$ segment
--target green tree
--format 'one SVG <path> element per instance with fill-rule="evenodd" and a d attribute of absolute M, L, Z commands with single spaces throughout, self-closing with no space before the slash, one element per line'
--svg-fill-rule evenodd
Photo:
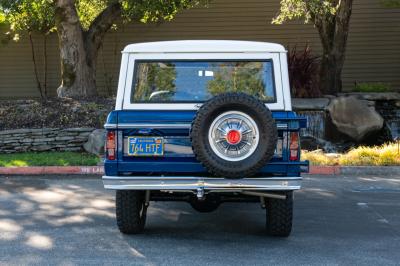
<path fill-rule="evenodd" d="M 54 0 L 55 4 L 55 16 L 57 31 L 60 42 L 60 53 L 62 72 L 62 83 L 58 90 L 58 95 L 71 97 L 92 96 L 97 94 L 95 83 L 95 66 L 98 53 L 105 35 L 117 22 L 154 22 L 173 19 L 180 10 L 189 8 L 199 4 L 199 0 L 173 0 L 169 1 L 159 0 L 96 0 L 102 7 L 92 20 L 87 20 L 85 29 L 81 20 L 85 12 L 79 13 L 79 5 L 83 1 L 65 0 Z"/>
<path fill-rule="evenodd" d="M 5 28 L 7 27 L 6 16 L 6 15 L 0 7 L 0 33 L 2 33 L 1 31 Z M 9 36 L 7 35 L 3 35 L 3 33 L 0 37 L 0 47 L 5 44 L 7 44 L 9 40 Z"/>
<path fill-rule="evenodd" d="M 32 58 L 37 88 L 42 99 L 47 97 L 47 37 L 55 28 L 52 4 L 50 0 L 40 0 L 34 1 L 26 0 L 14 1 L 0 0 L 0 11 L 3 23 L 3 24 L 8 23 L 10 30 L 8 33 L 10 39 L 19 40 L 20 34 L 27 33 L 28 35 L 31 48 Z M 42 37 L 43 45 L 43 61 L 44 59 L 43 82 L 39 77 L 37 62 L 37 57 L 34 44 L 33 33 L 36 33 Z"/>
<path fill-rule="evenodd" d="M 307 23 L 311 22 L 318 30 L 323 50 L 321 61 L 319 80 L 321 91 L 327 94 L 334 94 L 342 90 L 341 74 L 345 58 L 346 47 L 350 20 L 352 9 L 353 0 L 281 0 L 280 11 L 278 15 L 273 19 L 272 23 L 277 24 L 281 24 L 289 20 L 302 19 Z"/>
<path fill-rule="evenodd" d="M 0 25 L 5 23 L 6 19 L 4 12 L 1 10 L 0 11 Z"/>
<path fill-rule="evenodd" d="M 97 95 L 96 84 L 96 64 L 98 53 L 107 32 L 119 23 L 136 22 L 146 23 L 172 20 L 179 11 L 193 7 L 205 2 L 204 0 L 87 0 L 0 0 L 0 10 L 7 14 L 6 19 L 24 13 L 22 7 L 26 2 L 30 9 L 38 5 L 38 10 L 46 10 L 40 13 L 41 20 L 54 21 L 54 25 L 58 35 L 60 52 L 61 68 L 61 84 L 57 91 L 58 97 L 70 97 L 77 98 Z M 31 12 L 27 11 L 28 17 Z M 17 24 L 20 20 L 15 20 Z"/>

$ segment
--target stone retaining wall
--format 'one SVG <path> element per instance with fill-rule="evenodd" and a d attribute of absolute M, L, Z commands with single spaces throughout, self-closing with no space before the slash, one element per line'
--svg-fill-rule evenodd
<path fill-rule="evenodd" d="M 11 153 L 29 151 L 82 151 L 84 142 L 87 142 L 89 136 L 94 129 L 95 128 L 69 128 L 65 129 L 53 128 L 43 128 L 41 129 L 20 129 L 0 131 L 0 153 Z"/>
<path fill-rule="evenodd" d="M 361 100 L 366 101 L 369 106 L 375 106 L 376 102 L 391 102 L 395 107 L 400 107 L 400 93 L 395 92 L 381 93 L 367 93 L 352 92 L 348 93 L 339 93 L 338 96 L 353 96 Z M 313 111 L 311 110 L 325 111 L 332 100 L 338 97 L 333 96 L 326 96 L 321 98 L 292 98 L 292 106 L 293 110 L 298 111 Z"/>
<path fill-rule="evenodd" d="M 394 136 L 399 136 L 400 132 L 396 131 L 400 125 L 400 93 L 395 92 L 381 93 L 362 93 L 354 92 L 352 93 L 339 93 L 339 96 L 345 96 L 343 97 L 351 96 L 363 101 L 370 107 L 374 108 L 393 129 Z M 328 107 L 332 101 L 339 98 L 334 96 L 327 96 L 323 98 L 292 98 L 292 106 L 293 110 L 300 113 L 305 112 L 324 112 L 328 111 Z"/>

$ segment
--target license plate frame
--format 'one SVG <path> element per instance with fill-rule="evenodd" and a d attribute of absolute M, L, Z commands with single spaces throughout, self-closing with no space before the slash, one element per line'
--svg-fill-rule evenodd
<path fill-rule="evenodd" d="M 128 149 L 127 153 L 129 156 L 144 157 L 156 157 L 163 156 L 164 154 L 164 138 L 162 137 L 134 136 L 130 136 L 126 139 L 128 139 Z M 146 144 L 149 145 L 154 145 L 153 147 L 149 146 L 145 146 Z M 139 148 L 134 148 L 137 147 Z"/>

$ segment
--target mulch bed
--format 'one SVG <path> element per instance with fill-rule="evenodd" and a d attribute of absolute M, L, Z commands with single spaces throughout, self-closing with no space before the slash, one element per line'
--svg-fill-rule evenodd
<path fill-rule="evenodd" d="M 6 100 L 0 101 L 0 130 L 24 128 L 60 128 L 87 127 L 102 128 L 108 113 L 114 109 L 115 99 L 109 98 L 97 98 L 81 100 L 53 98 L 46 101 L 34 100 Z"/>

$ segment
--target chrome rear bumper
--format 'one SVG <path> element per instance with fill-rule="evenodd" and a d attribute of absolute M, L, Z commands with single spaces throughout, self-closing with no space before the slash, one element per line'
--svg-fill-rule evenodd
<path fill-rule="evenodd" d="M 180 191 L 194 191 L 200 189 L 206 191 L 214 192 L 221 191 L 221 192 L 251 190 L 268 191 L 286 191 L 297 190 L 301 188 L 301 183 L 302 177 L 273 177 L 233 179 L 220 178 L 204 177 L 180 176 L 170 176 L 166 177 L 158 176 L 103 176 L 103 184 L 106 189 L 123 190 L 157 190 Z"/>

